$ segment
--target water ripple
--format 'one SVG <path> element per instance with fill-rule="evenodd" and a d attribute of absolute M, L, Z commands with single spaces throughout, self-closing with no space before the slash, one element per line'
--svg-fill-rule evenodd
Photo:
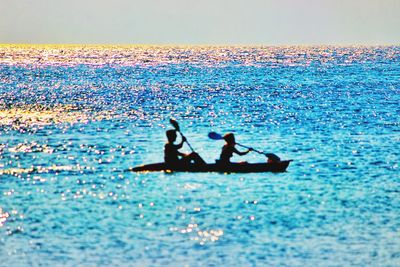
<path fill-rule="evenodd" d="M 0 260 L 4 266 L 38 265 L 126 265 L 130 266 L 223 265 L 319 266 L 332 265 L 370 265 L 389 266 L 399 261 L 399 173 L 400 51 L 398 46 L 350 47 L 328 46 L 237 47 L 131 46 L 58 46 L 0 45 Z M 168 120 L 174 116 L 195 150 L 208 162 L 215 162 L 224 142 L 207 139 L 207 132 L 234 132 L 238 142 L 293 160 L 286 173 L 237 174 L 147 173 L 138 174 L 123 171 L 135 165 L 162 161 L 166 130 L 172 128 Z M 243 157 L 235 157 L 234 161 L 265 162 L 265 156 L 251 153 Z M 185 144 L 182 151 L 191 151 Z"/>

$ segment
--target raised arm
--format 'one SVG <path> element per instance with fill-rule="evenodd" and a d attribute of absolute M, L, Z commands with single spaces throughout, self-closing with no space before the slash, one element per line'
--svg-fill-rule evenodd
<path fill-rule="evenodd" d="M 181 135 L 181 139 L 182 139 L 180 143 L 176 145 L 175 145 L 177 149 L 181 149 L 182 148 L 184 143 L 186 140 L 186 138 L 185 137 Z"/>

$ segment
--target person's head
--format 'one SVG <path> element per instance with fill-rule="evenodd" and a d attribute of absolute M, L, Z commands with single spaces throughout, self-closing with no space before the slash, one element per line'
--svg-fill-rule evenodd
<path fill-rule="evenodd" d="M 233 133 L 227 133 L 229 134 L 225 134 L 223 137 L 223 138 L 227 143 L 231 145 L 235 144 L 235 138 Z"/>
<path fill-rule="evenodd" d="M 166 133 L 166 134 L 168 141 L 168 142 L 173 143 L 176 139 L 177 137 L 176 130 L 168 130 Z"/>

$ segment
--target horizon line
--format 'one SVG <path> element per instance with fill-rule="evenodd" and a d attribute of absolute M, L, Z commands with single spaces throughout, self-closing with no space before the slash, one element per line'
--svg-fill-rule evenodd
<path fill-rule="evenodd" d="M 339 43 L 335 44 L 331 43 L 322 43 L 318 44 L 314 43 L 284 44 L 285 43 L 277 44 L 216 44 L 200 44 L 180 43 L 182 44 L 174 43 L 155 43 L 151 44 L 139 43 L 0 43 L 0 46 L 65 46 L 132 46 L 143 47 L 147 46 L 166 47 L 227 47 L 280 47 L 284 46 L 289 47 L 319 47 L 317 46 L 326 47 L 368 47 L 391 46 L 400 46 L 400 43 L 376 43 L 372 44 L 362 43 Z"/>

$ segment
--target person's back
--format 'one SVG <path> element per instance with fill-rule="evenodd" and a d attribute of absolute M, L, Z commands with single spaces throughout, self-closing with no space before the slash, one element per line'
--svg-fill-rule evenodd
<path fill-rule="evenodd" d="M 233 146 L 229 144 L 225 144 L 222 149 L 220 156 L 219 161 L 221 164 L 228 164 L 230 163 L 230 159 L 233 155 L 234 149 L 235 149 L 233 144 Z"/>
<path fill-rule="evenodd" d="M 178 149 L 179 149 L 178 145 L 174 145 L 173 143 L 166 143 L 164 147 L 164 162 L 169 165 L 175 165 L 179 163 L 179 153 Z"/>

